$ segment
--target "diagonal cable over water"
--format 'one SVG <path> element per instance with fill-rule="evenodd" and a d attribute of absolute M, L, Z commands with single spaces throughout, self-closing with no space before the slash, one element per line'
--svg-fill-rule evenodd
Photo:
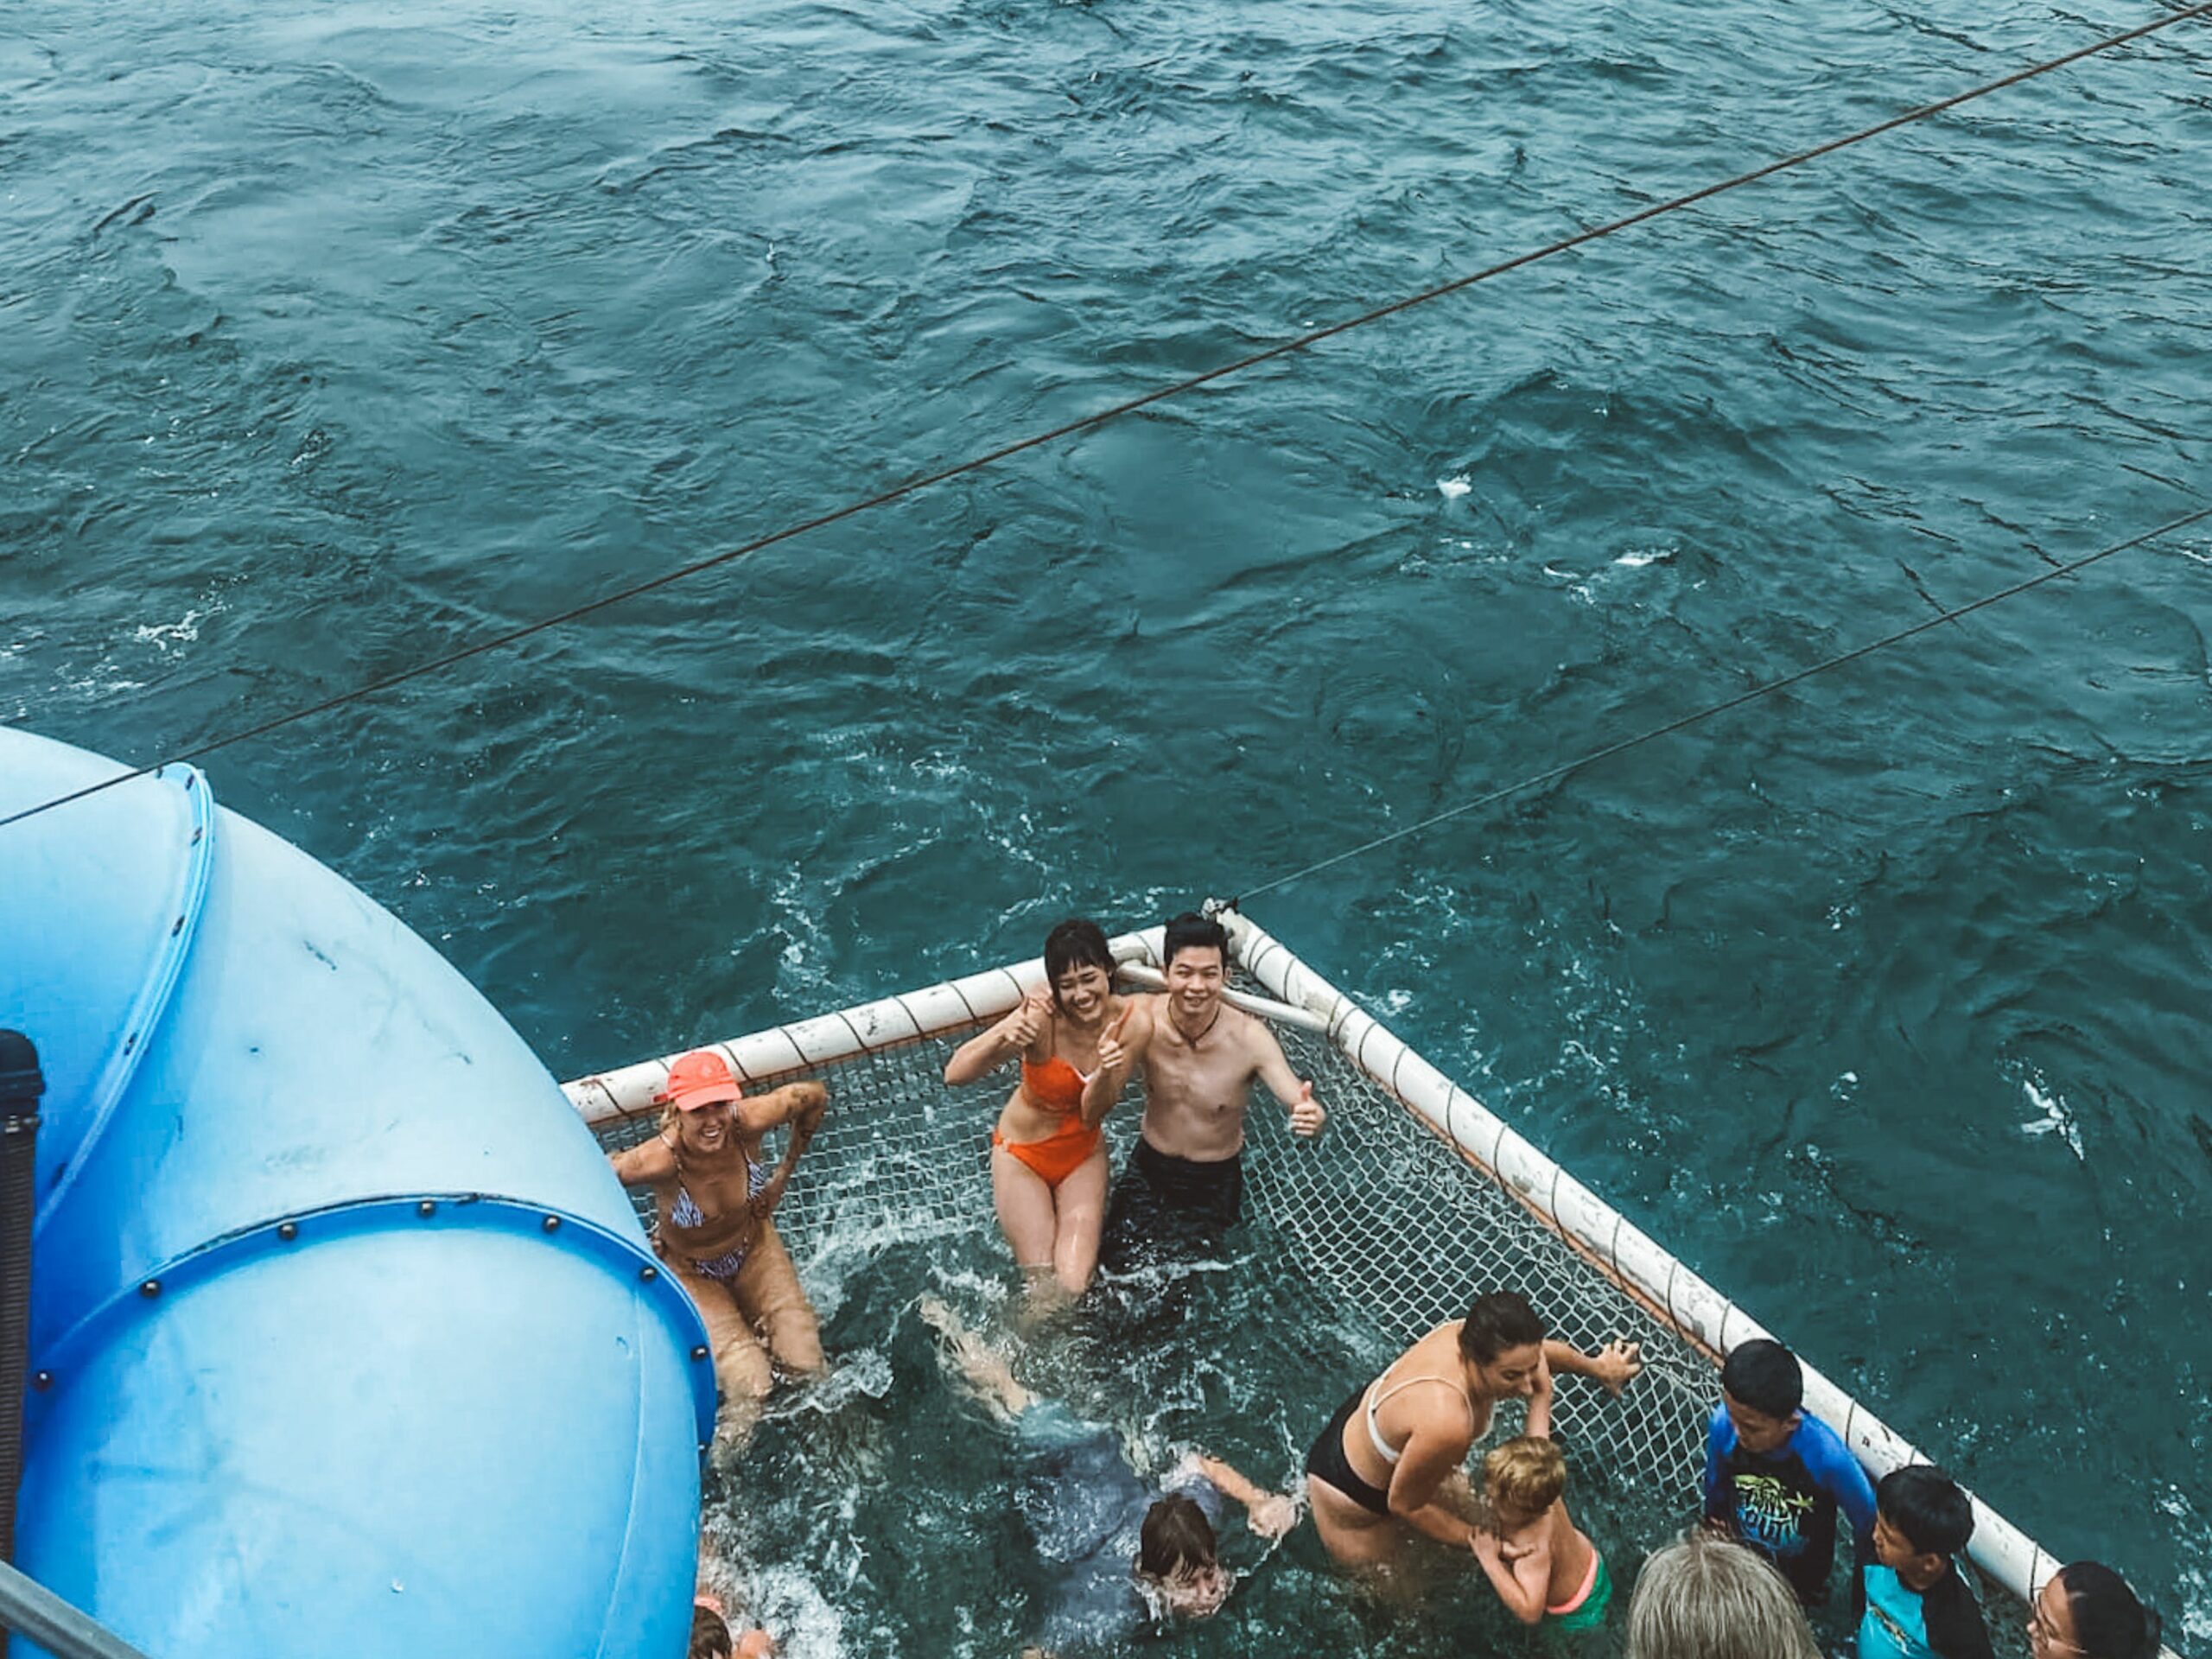
<path fill-rule="evenodd" d="M 2212 506 L 2207 506 L 1957 607 L 1736 695 L 1492 790 L 1478 797 L 1237 893 L 1228 903 L 1233 906 L 1421 833 L 1507 798 L 1572 775 L 1591 766 L 1851 663 L 2064 575 L 2075 574 L 2105 559 L 2163 537 L 2212 516 Z"/>
<path fill-rule="evenodd" d="M 349 690 L 199 743 L 111 778 L 0 817 L 0 829 L 157 771 L 163 766 L 192 760 L 458 664 L 963 475 L 1085 431 L 1213 383 L 1659 217 L 1707 200 L 2192 19 L 2212 16 L 2212 0 L 2199 3 L 1801 151 L 1587 229 L 1046 429 L 1042 430 L 725 550 L 373 679 Z"/>

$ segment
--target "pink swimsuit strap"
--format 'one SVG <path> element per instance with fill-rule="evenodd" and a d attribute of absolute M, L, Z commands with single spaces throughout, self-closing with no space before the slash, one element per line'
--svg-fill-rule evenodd
<path fill-rule="evenodd" d="M 1595 1585 L 1599 1561 L 1598 1551 L 1593 1542 L 1591 1546 L 1590 1562 L 1580 1587 L 1565 1604 L 1547 1607 L 1547 1613 L 1554 1617 L 1561 1617 L 1575 1611 L 1587 1600 Z"/>

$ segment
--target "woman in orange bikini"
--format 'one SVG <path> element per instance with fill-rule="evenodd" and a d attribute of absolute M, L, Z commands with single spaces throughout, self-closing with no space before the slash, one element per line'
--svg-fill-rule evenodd
<path fill-rule="evenodd" d="M 1018 1054 L 1021 1077 L 992 1132 L 991 1166 L 996 1214 L 1018 1263 L 1035 1291 L 1054 1283 L 1070 1298 L 1087 1289 L 1096 1264 L 1109 1171 L 1100 1123 L 1115 1102 L 1100 1073 L 1097 1052 L 1103 1039 L 1119 1033 L 1134 1005 L 1112 993 L 1114 961 L 1103 931 L 1089 919 L 1072 919 L 1056 925 L 1046 941 L 1044 960 L 1050 991 L 1034 993 L 1010 1014 L 955 1052 L 944 1071 L 948 1086 L 974 1082 Z"/>

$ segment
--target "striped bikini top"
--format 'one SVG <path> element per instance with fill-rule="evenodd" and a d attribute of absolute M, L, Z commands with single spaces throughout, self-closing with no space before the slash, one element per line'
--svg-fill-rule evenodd
<path fill-rule="evenodd" d="M 703 1224 L 707 1218 L 682 1182 L 679 1161 L 679 1183 L 671 1205 L 669 1220 L 673 1226 L 680 1228 L 696 1228 Z M 748 1198 L 757 1198 L 770 1182 L 771 1173 L 764 1164 L 747 1159 Z"/>
<path fill-rule="evenodd" d="M 677 1183 L 663 1224 L 663 1230 L 675 1246 L 686 1250 L 716 1241 L 715 1235 L 727 1235 L 728 1216 L 709 1217 L 689 1191 L 681 1149 L 674 1141 L 665 1139 L 676 1163 Z M 758 1198 L 771 1182 L 772 1171 L 749 1156 L 746 1158 L 748 1199 Z"/>

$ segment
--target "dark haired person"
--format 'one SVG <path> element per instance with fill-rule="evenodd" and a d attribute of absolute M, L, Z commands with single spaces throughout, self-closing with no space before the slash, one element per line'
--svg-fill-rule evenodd
<path fill-rule="evenodd" d="M 699 1541 L 689 1659 L 774 1659 L 779 1649 L 772 1637 L 747 1616 L 747 1597 L 735 1565 L 722 1554 L 702 1515 Z"/>
<path fill-rule="evenodd" d="M 1169 1618 L 1206 1618 L 1220 1609 L 1236 1575 L 1220 1560 L 1217 1532 L 1225 1497 L 1243 1507 L 1250 1530 L 1264 1539 L 1278 1539 L 1296 1523 L 1296 1508 L 1289 1497 L 1264 1491 L 1225 1462 L 1194 1451 L 1166 1474 L 1164 1492 L 1140 1479 L 1130 1467 L 1118 1436 L 1104 1427 L 1080 1421 L 1059 1402 L 1041 1399 L 1016 1380 L 1003 1357 L 966 1328 L 953 1310 L 934 1296 L 923 1297 L 918 1312 L 943 1338 L 942 1357 L 988 1408 L 1013 1423 L 1028 1465 L 1016 1497 L 1042 1557 L 1059 1580 L 1045 1621 L 1045 1645 L 1062 1659 L 1078 1652 L 1122 1652 L 1147 1606 Z"/>
<path fill-rule="evenodd" d="M 990 1162 L 995 1210 L 1003 1232 L 1033 1293 L 1056 1288 L 1070 1298 L 1087 1289 L 1096 1265 L 1109 1174 L 1101 1122 L 1119 1093 L 1120 1082 L 1100 1087 L 1102 1049 L 1129 1019 L 1131 1005 L 1112 992 L 1114 961 L 1104 931 L 1093 921 L 1075 918 L 1055 925 L 1045 941 L 1044 963 L 1049 990 L 1034 993 L 1008 1015 L 954 1052 L 944 1071 L 948 1086 L 967 1084 L 1019 1055 L 1020 1077 L 992 1131 Z"/>
<path fill-rule="evenodd" d="M 1865 1610 L 1859 1635 L 1859 1659 L 1993 1659 L 1993 1650 L 1980 1610 L 1955 1562 L 1972 1535 L 1974 1522 L 1972 1502 L 1960 1487 L 1932 1465 L 1918 1465 L 1893 1470 L 1877 1484 L 1872 1560 L 1863 1569 Z"/>
<path fill-rule="evenodd" d="M 1342 1404 L 1313 1446 L 1306 1459 L 1307 1491 L 1319 1537 L 1338 1564 L 1357 1567 L 1380 1566 L 1396 1554 L 1408 1527 L 1447 1546 L 1476 1551 L 1480 1530 L 1439 1498 L 1477 1440 L 1488 1431 L 1497 1402 L 1516 1397 L 1529 1400 L 1526 1435 L 1546 1438 L 1549 1433 L 1554 1372 L 1591 1376 L 1617 1395 L 1642 1367 L 1636 1344 L 1616 1341 L 1592 1356 L 1548 1337 L 1546 1325 L 1521 1294 L 1506 1290 L 1478 1297 L 1465 1319 L 1436 1327 Z"/>
<path fill-rule="evenodd" d="M 2157 1613 L 2144 1605 L 2117 1572 L 2095 1561 L 2075 1561 L 2049 1579 L 2035 1599 L 2027 1628 L 2032 1659 L 2158 1659 L 2163 1624 Z"/>
<path fill-rule="evenodd" d="M 723 1601 L 711 1592 L 701 1592 L 695 1599 L 688 1659 L 772 1659 L 776 1650 L 772 1638 L 763 1630 L 750 1627 L 741 1634 L 732 1630 Z"/>
<path fill-rule="evenodd" d="M 1109 1272 L 1123 1273 L 1152 1263 L 1214 1254 L 1241 1217 L 1243 1131 L 1250 1084 L 1258 1077 L 1287 1110 L 1292 1132 L 1306 1138 L 1320 1133 L 1326 1117 L 1308 1082 L 1297 1077 L 1265 1022 L 1224 1002 L 1229 954 L 1226 931 L 1214 919 L 1186 912 L 1167 922 L 1163 945 L 1165 992 L 1140 999 L 1125 1028 L 1100 1050 L 1101 1089 L 1116 1095 L 1133 1068 L 1143 1066 L 1145 1104 L 1139 1141 L 1113 1190 L 1102 1257 Z"/>
<path fill-rule="evenodd" d="M 1802 1372 L 1796 1355 L 1777 1341 L 1754 1338 L 1730 1351 L 1722 1370 L 1723 1401 L 1711 1419 L 1703 1485 L 1706 1519 L 1771 1561 L 1806 1606 L 1824 1603 L 1828 1592 L 1839 1510 L 1850 1521 L 1858 1564 L 1869 1559 L 1877 1506 L 1872 1482 L 1830 1426 L 1802 1410 Z"/>

